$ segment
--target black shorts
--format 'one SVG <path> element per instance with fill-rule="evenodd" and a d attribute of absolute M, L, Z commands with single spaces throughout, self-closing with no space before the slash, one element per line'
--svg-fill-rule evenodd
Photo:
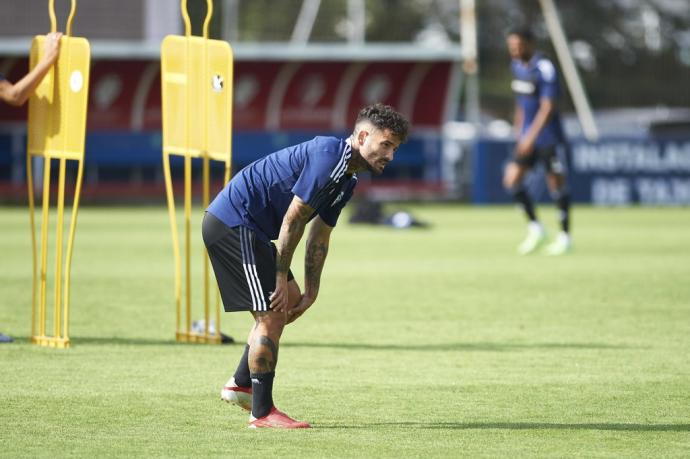
<path fill-rule="evenodd" d="M 541 148 L 535 148 L 529 155 L 518 155 L 515 153 L 512 160 L 519 165 L 529 168 L 533 168 L 538 162 L 542 162 L 547 172 L 550 173 L 564 175 L 566 172 L 565 164 L 566 146 L 562 144 Z"/>
<path fill-rule="evenodd" d="M 206 212 L 202 225 L 202 234 L 219 288 L 225 311 L 268 311 L 270 307 L 270 296 L 275 289 L 276 273 L 276 248 L 274 244 L 257 239 L 253 231 L 243 226 L 230 228 L 212 214 Z M 294 280 L 291 270 L 288 274 L 288 280 Z"/>

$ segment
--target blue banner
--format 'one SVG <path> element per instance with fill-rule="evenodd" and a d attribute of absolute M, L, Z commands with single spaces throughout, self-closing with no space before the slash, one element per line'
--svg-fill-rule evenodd
<path fill-rule="evenodd" d="M 567 162 L 569 171 L 569 185 L 573 200 L 577 202 L 611 206 L 621 206 L 636 204 L 653 206 L 690 205 L 690 139 L 605 138 L 594 143 L 583 140 L 571 141 Z M 473 149 L 472 162 L 473 167 L 472 202 L 482 204 L 510 202 L 510 198 L 502 186 L 503 169 L 513 153 L 514 142 L 480 140 Z M 542 168 L 538 167 L 527 180 L 528 189 L 535 199 L 542 201 L 548 200 L 548 193 L 544 184 Z"/>

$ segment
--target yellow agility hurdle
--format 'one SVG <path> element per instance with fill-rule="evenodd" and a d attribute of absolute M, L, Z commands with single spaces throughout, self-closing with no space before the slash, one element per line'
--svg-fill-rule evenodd
<path fill-rule="evenodd" d="M 61 39 L 59 58 L 29 99 L 27 150 L 27 176 L 33 260 L 32 313 L 32 342 L 39 345 L 60 348 L 69 348 L 69 293 L 71 260 L 83 172 L 83 162 L 90 61 L 90 49 L 88 40 L 71 36 L 72 21 L 76 10 L 76 0 L 72 0 L 65 34 Z M 59 160 L 56 236 L 55 242 L 56 258 L 54 279 L 55 291 L 53 314 L 53 336 L 48 335 L 46 330 L 47 316 L 46 306 L 47 286 L 48 234 L 51 182 L 51 160 Z M 64 217 L 66 162 L 77 161 L 78 169 L 63 273 Z M 32 161 L 34 157 L 42 157 L 44 166 L 42 193 L 41 250 L 37 252 Z M 36 36 L 32 42 L 29 67 L 34 68 L 41 58 L 46 36 Z M 52 32 L 56 31 L 54 0 L 49 0 L 49 12 Z M 38 266 L 40 253 L 40 278 Z"/>
<path fill-rule="evenodd" d="M 181 9 L 185 27 L 185 36 L 166 36 L 161 45 L 161 71 L 163 138 L 163 163 L 174 253 L 175 267 L 176 337 L 179 342 L 221 343 L 220 320 L 220 298 L 216 287 L 215 331 L 210 329 L 210 299 L 209 262 L 204 248 L 203 262 L 204 332 L 192 331 L 191 304 L 191 217 L 192 195 L 192 158 L 202 159 L 202 204 L 205 208 L 209 203 L 210 161 L 219 161 L 225 164 L 225 181 L 230 180 L 231 166 L 231 141 L 233 58 L 231 48 L 227 42 L 208 39 L 208 28 L 213 12 L 212 0 L 207 0 L 207 12 L 203 26 L 203 37 L 192 36 L 186 0 L 181 0 Z M 182 291 L 180 246 L 170 165 L 170 155 L 184 156 L 184 218 L 185 240 L 185 316 L 182 320 Z"/>

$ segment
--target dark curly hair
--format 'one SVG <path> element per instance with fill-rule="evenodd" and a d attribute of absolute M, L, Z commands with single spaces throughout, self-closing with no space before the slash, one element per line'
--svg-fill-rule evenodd
<path fill-rule="evenodd" d="M 535 36 L 533 32 L 529 27 L 525 26 L 518 26 L 509 30 L 507 36 L 515 35 L 516 36 L 529 43 L 535 43 Z"/>
<path fill-rule="evenodd" d="M 373 124 L 376 128 L 383 130 L 389 130 L 397 137 L 401 140 L 401 143 L 406 141 L 410 125 L 408 121 L 404 116 L 397 112 L 390 106 L 379 103 L 363 107 L 358 114 L 355 125 L 363 121 L 368 121 Z"/>

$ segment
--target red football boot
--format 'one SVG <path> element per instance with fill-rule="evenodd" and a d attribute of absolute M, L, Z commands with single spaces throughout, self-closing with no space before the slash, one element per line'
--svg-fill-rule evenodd
<path fill-rule="evenodd" d="M 235 384 L 234 378 L 231 378 L 221 391 L 221 399 L 229 403 L 234 404 L 251 413 L 252 403 L 252 387 L 240 387 Z"/>
<path fill-rule="evenodd" d="M 259 418 L 250 417 L 249 428 L 280 428 L 287 429 L 308 428 L 312 427 L 308 423 L 295 420 L 279 410 L 274 406 L 266 416 Z"/>

